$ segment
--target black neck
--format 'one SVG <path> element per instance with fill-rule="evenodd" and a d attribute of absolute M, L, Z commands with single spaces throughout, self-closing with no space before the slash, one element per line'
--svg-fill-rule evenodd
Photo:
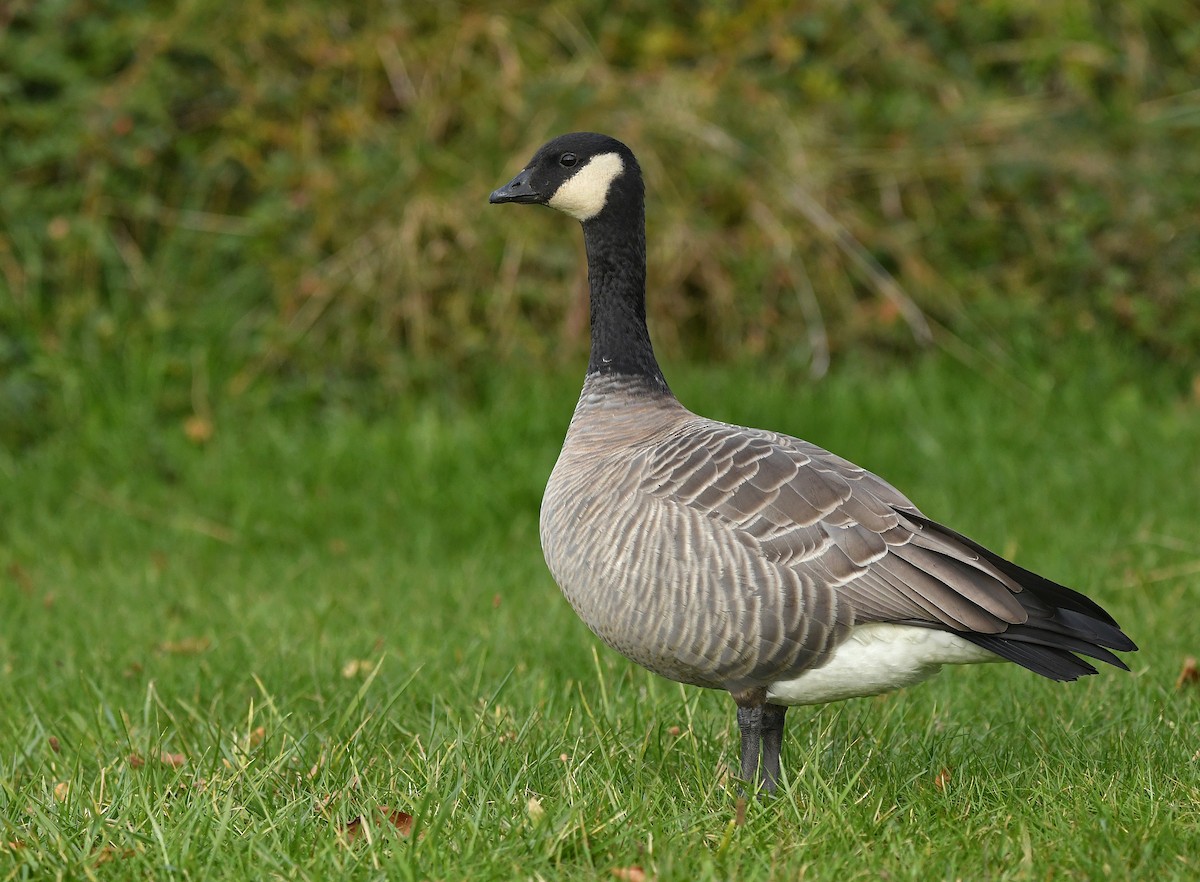
<path fill-rule="evenodd" d="M 630 200 L 624 211 L 617 211 L 619 205 L 613 204 L 583 225 L 587 255 L 590 292 L 591 352 L 588 373 L 619 374 L 645 379 L 652 388 L 669 394 L 669 390 L 655 357 L 646 325 L 645 298 L 646 265 L 644 212 L 640 200 Z"/>

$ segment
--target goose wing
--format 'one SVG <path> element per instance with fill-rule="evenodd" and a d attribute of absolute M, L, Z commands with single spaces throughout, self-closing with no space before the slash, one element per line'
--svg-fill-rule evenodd
<path fill-rule="evenodd" d="M 747 545 L 766 563 L 769 584 L 739 585 L 730 577 L 725 590 L 758 592 L 765 616 L 794 603 L 788 587 L 800 583 L 837 632 L 866 622 L 895 622 L 953 631 L 1006 658 L 1056 679 L 1071 679 L 1095 669 L 1071 653 L 1078 652 L 1124 667 L 1108 649 L 1135 649 L 1106 612 L 1084 596 L 1020 568 L 923 516 L 912 502 L 883 479 L 808 442 L 777 433 L 741 428 L 698 418 L 684 423 L 646 455 L 641 490 L 704 516 L 712 542 Z"/>

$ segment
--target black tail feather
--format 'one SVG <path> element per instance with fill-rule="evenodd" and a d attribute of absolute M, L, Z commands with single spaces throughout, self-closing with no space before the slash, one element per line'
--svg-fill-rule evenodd
<path fill-rule="evenodd" d="M 1031 645 L 1035 647 L 1046 647 L 1066 650 L 1073 653 L 1079 653 L 1128 671 L 1128 668 L 1120 658 L 1102 646 L 1075 635 L 1062 634 L 1035 626 L 1020 625 L 1010 627 L 1001 634 L 984 636 L 998 637 L 1005 641 L 1012 641 Z"/>
<path fill-rule="evenodd" d="M 1065 649 L 1027 643 L 1019 640 L 1007 639 L 1003 636 L 972 633 L 960 635 L 975 644 L 1044 677 L 1058 681 L 1072 681 L 1086 675 L 1097 674 L 1097 668 Z"/>
<path fill-rule="evenodd" d="M 1094 601 L 1082 594 L 1014 564 L 968 538 L 924 517 L 904 511 L 905 516 L 927 529 L 952 539 L 973 550 L 1022 588 L 1021 592 L 1014 595 L 1028 614 L 1027 620 L 996 634 L 957 632 L 977 645 L 1043 676 L 1056 680 L 1074 680 L 1081 676 L 1098 672 L 1093 666 L 1072 653 L 1080 653 L 1125 670 L 1127 666 L 1109 650 L 1136 651 L 1138 646 L 1121 630 L 1115 619 Z"/>

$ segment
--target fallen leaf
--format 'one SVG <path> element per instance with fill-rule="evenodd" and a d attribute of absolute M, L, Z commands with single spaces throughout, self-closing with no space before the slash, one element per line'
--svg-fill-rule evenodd
<path fill-rule="evenodd" d="M 343 826 L 340 832 L 344 835 L 348 843 L 353 843 L 359 839 L 362 835 L 362 829 L 363 821 L 361 816 L 357 816 Z"/>
<path fill-rule="evenodd" d="M 160 761 L 165 765 L 175 768 L 179 768 L 186 764 L 187 760 L 186 756 L 181 753 L 172 753 L 164 751 L 160 753 Z"/>
<path fill-rule="evenodd" d="M 13 578 L 22 592 L 26 594 L 32 594 L 33 580 L 26 569 L 19 563 L 14 561 L 10 563 L 7 569 L 9 576 Z"/>
<path fill-rule="evenodd" d="M 746 815 L 746 798 L 741 796 L 737 798 L 736 807 L 735 825 L 740 827 L 745 825 Z"/>
<path fill-rule="evenodd" d="M 611 870 L 611 874 L 616 878 L 625 882 L 646 882 L 647 876 L 642 867 L 634 865 L 632 866 L 615 868 Z"/>
<path fill-rule="evenodd" d="M 248 735 L 248 747 L 253 748 L 259 746 L 265 739 L 265 726 L 258 726 Z"/>
<path fill-rule="evenodd" d="M 502 602 L 501 594 L 497 593 L 493 596 L 492 603 L 493 609 L 499 608 Z"/>
<path fill-rule="evenodd" d="M 387 806 L 381 806 L 380 811 L 385 814 L 386 818 L 399 833 L 403 836 L 407 836 L 411 835 L 414 820 L 412 815 L 406 812 L 399 810 L 389 810 Z"/>
<path fill-rule="evenodd" d="M 61 802 L 66 800 L 69 794 L 69 782 L 62 781 L 55 784 L 54 791 L 53 790 L 55 799 Z"/>
<path fill-rule="evenodd" d="M 1178 690 L 1185 685 L 1190 684 L 1200 683 L 1200 668 L 1195 657 L 1189 656 L 1185 658 L 1175 685 Z"/>
<path fill-rule="evenodd" d="M 9 840 L 2 848 L 12 851 L 16 851 L 26 847 L 24 840 Z"/>
<path fill-rule="evenodd" d="M 934 779 L 934 786 L 939 791 L 943 791 L 952 779 L 952 774 L 948 768 L 942 768 L 937 774 Z"/>
<path fill-rule="evenodd" d="M 188 440 L 198 445 L 206 444 L 213 436 L 215 429 L 211 419 L 194 413 L 184 421 L 183 430 Z"/>
<path fill-rule="evenodd" d="M 60 741 L 53 735 L 48 737 L 48 744 L 51 750 L 55 753 L 61 753 Z"/>
<path fill-rule="evenodd" d="M 682 729 L 678 726 L 671 726 L 668 730 L 668 734 L 674 737 L 678 737 L 681 733 Z"/>
<path fill-rule="evenodd" d="M 106 845 L 97 852 L 94 863 L 96 867 L 114 860 L 130 858 L 134 857 L 136 853 L 132 848 L 118 849 L 111 846 Z"/>
<path fill-rule="evenodd" d="M 133 753 L 128 756 L 128 763 L 131 768 L 140 768 L 145 765 L 145 761 L 138 753 Z"/>
<path fill-rule="evenodd" d="M 391 810 L 387 805 L 377 807 L 377 813 L 381 819 L 405 837 L 411 835 L 413 824 L 413 818 L 411 814 L 398 810 Z M 364 825 L 364 820 L 362 816 L 357 816 L 342 827 L 340 831 L 350 844 L 365 836 Z M 386 828 L 381 825 L 382 830 Z"/>
<path fill-rule="evenodd" d="M 47 225 L 46 231 L 48 236 L 53 240 L 58 241 L 66 237 L 71 232 L 71 225 L 69 219 L 60 215 L 51 219 Z"/>
<path fill-rule="evenodd" d="M 164 641 L 156 647 L 157 651 L 166 654 L 192 655 L 202 653 L 208 650 L 211 644 L 211 638 L 206 637 L 188 637 L 175 641 Z"/>

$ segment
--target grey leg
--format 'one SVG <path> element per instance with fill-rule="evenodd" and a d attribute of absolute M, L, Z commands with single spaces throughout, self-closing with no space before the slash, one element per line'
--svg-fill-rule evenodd
<path fill-rule="evenodd" d="M 737 719 L 741 737 L 741 778 L 751 785 L 757 778 L 760 748 L 763 732 L 763 705 L 743 706 L 739 705 L 737 709 Z"/>
<path fill-rule="evenodd" d="M 785 706 L 767 704 L 762 707 L 761 725 L 763 758 L 763 784 L 767 792 L 771 794 L 775 792 L 780 775 L 780 760 L 786 710 Z"/>

